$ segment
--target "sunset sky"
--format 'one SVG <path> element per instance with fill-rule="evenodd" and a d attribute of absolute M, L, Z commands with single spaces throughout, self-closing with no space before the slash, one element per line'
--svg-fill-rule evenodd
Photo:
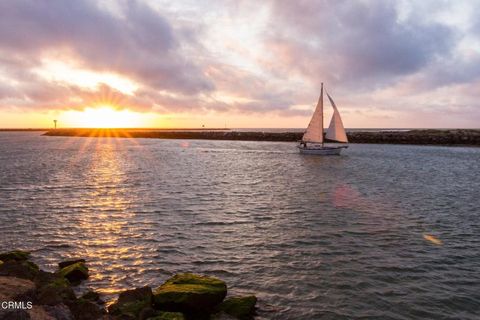
<path fill-rule="evenodd" d="M 301 128 L 307 126 L 323 81 L 338 106 L 348 128 L 373 127 L 448 127 L 479 128 L 480 119 L 480 1 L 447 1 L 435 0 L 409 1 L 367 0 L 332 1 L 234 1 L 196 0 L 170 1 L 0 0 L 0 128 L 51 127 L 55 118 L 61 127 L 90 127 L 105 126 L 128 127 L 264 127 Z"/>

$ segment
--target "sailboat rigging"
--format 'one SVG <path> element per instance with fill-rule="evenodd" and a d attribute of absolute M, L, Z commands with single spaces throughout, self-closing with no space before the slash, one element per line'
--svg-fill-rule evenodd
<path fill-rule="evenodd" d="M 322 82 L 320 96 L 316 108 L 307 128 L 298 147 L 301 154 L 330 155 L 340 155 L 342 149 L 348 147 L 348 145 L 334 146 L 325 146 L 324 139 L 324 131 L 323 120 L 324 116 L 323 95 L 324 88 Z M 340 114 L 333 100 L 330 95 L 326 93 L 329 101 L 334 111 L 325 137 L 330 140 L 341 143 L 348 143 L 348 139 L 346 133 Z"/>

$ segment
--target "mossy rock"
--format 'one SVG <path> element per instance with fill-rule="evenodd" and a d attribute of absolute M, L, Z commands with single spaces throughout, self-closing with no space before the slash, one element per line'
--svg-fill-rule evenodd
<path fill-rule="evenodd" d="M 39 272 L 39 267 L 35 263 L 28 261 L 7 260 L 0 265 L 0 276 L 11 276 L 24 279 L 32 280 L 36 277 Z"/>
<path fill-rule="evenodd" d="M 151 288 L 147 286 L 148 287 L 139 288 L 131 290 L 127 290 L 121 293 L 120 294 L 116 302 L 108 308 L 110 314 L 120 316 L 133 318 L 137 318 L 143 309 L 151 307 L 152 303 L 152 292 Z"/>
<path fill-rule="evenodd" d="M 226 295 L 227 291 L 227 287 L 225 282 L 216 278 L 198 275 L 189 273 L 178 274 L 169 279 L 162 285 L 154 291 L 154 304 L 157 309 L 171 311 L 180 311 L 188 313 L 192 311 L 210 311 L 217 305 L 222 302 Z"/>
<path fill-rule="evenodd" d="M 209 320 L 236 320 L 238 319 L 224 312 L 218 312 L 210 316 Z"/>
<path fill-rule="evenodd" d="M 53 282 L 45 286 L 38 290 L 37 298 L 39 303 L 45 305 L 55 305 L 63 302 L 66 300 L 75 300 L 75 295 L 70 285 L 64 282 L 69 282 L 64 279 Z"/>
<path fill-rule="evenodd" d="M 177 312 L 159 312 L 159 314 L 154 317 L 151 317 L 146 320 L 184 320 L 186 319 L 183 313 Z"/>
<path fill-rule="evenodd" d="M 100 303 L 103 302 L 100 297 L 99 293 L 96 292 L 92 290 L 89 290 L 80 297 L 83 298 L 83 299 Z"/>
<path fill-rule="evenodd" d="M 48 305 L 54 305 L 70 300 L 75 300 L 76 298 L 72 288 L 69 281 L 62 277 L 56 274 L 40 271 L 40 272 L 35 279 L 35 283 L 37 287 L 37 299 L 39 304 Z"/>
<path fill-rule="evenodd" d="M 136 301 L 132 302 L 129 302 L 113 308 L 108 309 L 113 311 L 109 312 L 113 315 L 117 315 L 125 317 L 128 317 L 136 319 L 141 312 L 143 310 L 151 306 L 151 304 L 146 301 Z"/>
<path fill-rule="evenodd" d="M 23 261 L 28 260 L 29 256 L 30 256 L 30 252 L 18 250 L 13 250 L 15 251 L 3 252 L 5 253 L 0 253 L 0 260 L 5 262 L 6 261 L 14 260 L 17 261 Z"/>
<path fill-rule="evenodd" d="M 67 304 L 75 319 L 76 320 L 89 320 L 102 319 L 104 315 L 104 310 L 97 305 L 93 302 L 81 298 L 68 302 Z"/>
<path fill-rule="evenodd" d="M 60 275 L 68 280 L 72 283 L 77 283 L 88 278 L 89 276 L 88 269 L 84 263 L 82 262 L 78 262 L 61 269 L 58 273 Z"/>
<path fill-rule="evenodd" d="M 217 309 L 218 311 L 222 311 L 238 319 L 245 320 L 252 319 L 255 311 L 255 307 L 257 300 L 256 296 L 250 295 L 251 296 L 246 296 L 232 297 L 228 298 L 219 305 Z"/>
<path fill-rule="evenodd" d="M 66 267 L 74 264 L 79 262 L 86 263 L 86 260 L 84 259 L 75 259 L 73 260 L 68 260 L 58 263 L 59 269 L 62 269 Z"/>
<path fill-rule="evenodd" d="M 0 260 L 0 266 L 4 263 L 2 262 L 4 261 Z"/>

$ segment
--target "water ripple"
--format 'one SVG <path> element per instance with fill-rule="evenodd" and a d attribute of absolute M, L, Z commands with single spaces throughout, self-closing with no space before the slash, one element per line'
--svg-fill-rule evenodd
<path fill-rule="evenodd" d="M 187 144 L 172 140 L 43 137 L 33 133 L 0 133 L 0 249 L 20 248 L 32 250 L 35 260 L 48 270 L 55 270 L 58 260 L 84 256 L 88 261 L 92 276 L 77 291 L 90 287 L 100 291 L 106 299 L 113 299 L 122 289 L 146 285 L 156 286 L 176 272 L 195 271 L 227 280 L 231 292 L 239 294 L 254 293 L 259 297 L 259 319 L 477 319 L 480 309 L 480 259 L 478 253 L 480 242 L 480 220 L 478 216 L 480 181 L 475 175 L 480 159 L 480 149 L 465 148 L 377 145 L 352 145 L 343 157 L 322 158 L 300 156 L 289 143 L 222 141 L 191 141 Z"/>

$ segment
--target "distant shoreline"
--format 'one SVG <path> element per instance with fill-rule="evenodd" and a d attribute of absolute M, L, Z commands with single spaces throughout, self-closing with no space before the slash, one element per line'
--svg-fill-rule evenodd
<path fill-rule="evenodd" d="M 0 132 L 12 132 L 10 131 L 19 132 L 26 132 L 43 131 L 48 131 L 52 129 L 31 128 L 12 128 L 14 129 L 8 128 L 0 128 Z"/>
<path fill-rule="evenodd" d="M 111 130 L 120 131 L 118 130 L 127 131 L 227 131 L 232 129 L 224 128 L 113 128 L 109 129 L 103 128 L 73 128 L 63 129 L 41 128 L 0 128 L 0 132 L 5 131 L 41 131 L 64 130 Z"/>
<path fill-rule="evenodd" d="M 303 132 L 297 132 L 237 131 L 221 129 L 182 129 L 184 130 L 176 129 L 151 130 L 141 129 L 57 129 L 47 131 L 44 136 L 92 137 L 140 138 L 169 139 L 224 140 L 251 141 L 290 142 L 301 140 Z M 361 131 L 347 132 L 348 138 L 351 143 L 396 144 L 431 145 L 447 145 L 480 146 L 480 129 L 414 129 L 403 131 Z"/>

